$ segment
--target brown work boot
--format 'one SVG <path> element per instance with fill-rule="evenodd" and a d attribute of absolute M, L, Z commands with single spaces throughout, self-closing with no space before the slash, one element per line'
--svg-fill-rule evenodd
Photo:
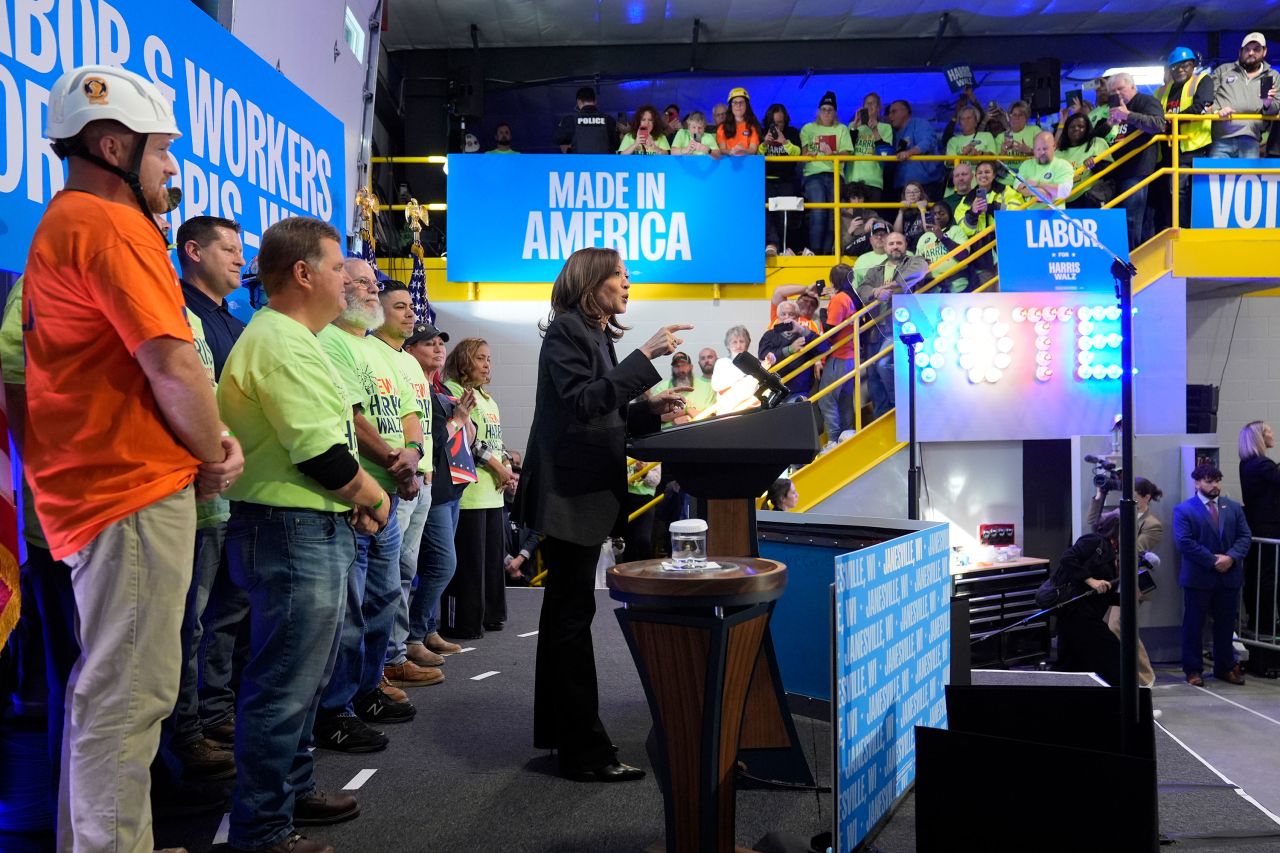
<path fill-rule="evenodd" d="M 446 661 L 445 657 L 432 651 L 421 644 L 406 644 L 406 654 L 409 660 L 421 667 L 437 667 L 443 665 Z"/>
<path fill-rule="evenodd" d="M 228 749 L 234 744 L 235 732 L 235 720 L 233 716 L 217 726 L 209 727 L 204 730 L 204 736 L 209 740 L 221 745 L 225 745 Z"/>
<path fill-rule="evenodd" d="M 293 820 L 294 826 L 329 825 L 353 819 L 359 816 L 360 808 L 354 795 L 344 792 L 330 794 L 315 789 L 310 795 L 296 799 Z"/>
<path fill-rule="evenodd" d="M 425 638 L 424 643 L 425 647 L 431 651 L 441 655 L 451 655 L 459 652 L 463 649 L 460 645 L 447 641 L 437 632 L 431 634 Z"/>
<path fill-rule="evenodd" d="M 384 667 L 384 677 L 397 687 L 412 687 L 425 686 L 439 683 L 444 680 L 444 676 L 440 669 L 431 667 L 421 667 L 407 660 L 401 665 Z"/>
<path fill-rule="evenodd" d="M 194 780 L 208 780 L 227 779 L 235 776 L 236 767 L 233 753 L 222 746 L 206 738 L 202 737 L 188 743 L 171 745 L 170 750 L 181 765 L 184 778 Z"/>
<path fill-rule="evenodd" d="M 402 690 L 392 685 L 384 675 L 378 689 L 390 700 L 394 702 L 402 702 L 407 701 L 407 694 Z"/>
<path fill-rule="evenodd" d="M 268 848 L 258 850 L 251 853 L 336 853 L 335 848 L 324 843 L 308 839 L 295 832 L 290 834 L 287 838 Z M 250 853 L 250 851 L 228 845 L 227 849 L 228 853 Z"/>

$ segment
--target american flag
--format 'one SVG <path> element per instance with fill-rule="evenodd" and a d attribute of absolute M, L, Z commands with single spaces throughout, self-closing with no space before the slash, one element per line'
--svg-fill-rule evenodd
<path fill-rule="evenodd" d="M 374 242 L 370 232 L 366 231 L 361 231 L 361 244 L 362 242 L 361 256 L 372 268 L 377 269 L 377 263 Z"/>
<path fill-rule="evenodd" d="M 413 267 L 411 276 L 407 286 L 409 291 L 413 309 L 418 323 L 428 323 L 434 326 L 436 315 L 430 304 L 427 294 L 425 268 L 420 251 L 411 251 L 413 258 Z"/>

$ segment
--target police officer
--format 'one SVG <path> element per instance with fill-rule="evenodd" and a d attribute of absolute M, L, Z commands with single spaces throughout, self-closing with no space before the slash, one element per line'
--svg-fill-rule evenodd
<path fill-rule="evenodd" d="M 609 154 L 616 152 L 619 142 L 615 120 L 610 116 L 601 113 L 596 106 L 596 93 L 592 87 L 581 87 L 576 94 L 576 112 L 564 118 L 558 125 L 556 141 L 560 146 L 562 153 Z"/>

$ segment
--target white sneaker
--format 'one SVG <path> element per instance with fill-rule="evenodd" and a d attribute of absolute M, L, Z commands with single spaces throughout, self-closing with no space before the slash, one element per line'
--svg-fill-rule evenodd
<path fill-rule="evenodd" d="M 806 247 L 802 252 L 802 256 L 813 256 L 816 254 L 812 250 Z"/>
<path fill-rule="evenodd" d="M 788 246 L 782 253 L 782 255 L 787 257 L 791 257 L 795 256 L 795 252 Z"/>
<path fill-rule="evenodd" d="M 1153 709 L 1153 719 L 1158 720 L 1162 717 L 1162 711 L 1159 709 Z"/>
<path fill-rule="evenodd" d="M 771 244 L 766 246 L 765 253 L 766 257 L 776 257 L 778 253 L 777 247 Z"/>
<path fill-rule="evenodd" d="M 841 432 L 838 438 L 838 442 L 842 443 L 855 435 L 855 431 L 851 429 Z"/>

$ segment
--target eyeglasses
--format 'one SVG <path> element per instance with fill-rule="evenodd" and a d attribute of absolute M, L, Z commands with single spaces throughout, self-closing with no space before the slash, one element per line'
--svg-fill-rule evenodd
<path fill-rule="evenodd" d="M 366 277 L 352 278 L 354 284 L 367 290 L 373 291 L 375 292 L 379 290 L 376 280 Z"/>

